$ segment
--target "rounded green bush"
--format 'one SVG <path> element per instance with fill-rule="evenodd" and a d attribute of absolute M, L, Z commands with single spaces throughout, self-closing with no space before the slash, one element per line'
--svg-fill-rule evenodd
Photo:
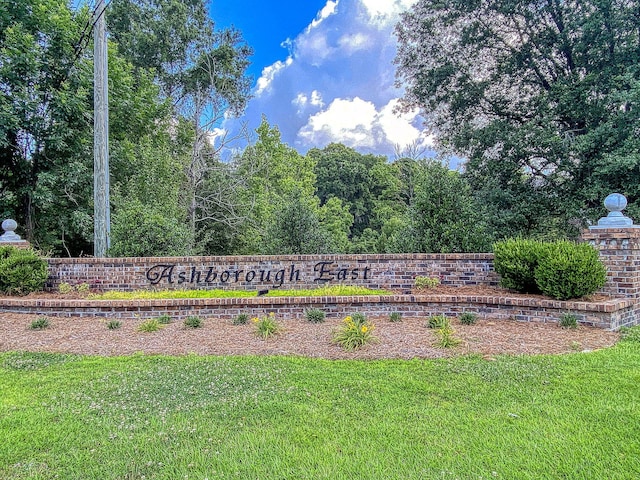
<path fill-rule="evenodd" d="M 14 247 L 0 247 L 0 291 L 5 294 L 14 295 L 25 295 L 29 293 L 42 290 L 48 277 L 48 266 L 46 261 L 36 254 L 33 250 L 23 249 L 18 249 Z"/>
<path fill-rule="evenodd" d="M 500 285 L 506 288 L 513 289 L 522 293 L 530 293 L 532 294 L 541 293 L 535 278 L 535 270 L 542 255 L 545 249 L 545 244 L 539 241 L 522 239 L 508 239 L 494 244 L 494 265 L 495 271 L 501 276 Z"/>
<path fill-rule="evenodd" d="M 606 279 L 606 270 L 599 258 L 597 250 L 588 244 L 578 244 L 567 241 L 558 241 L 545 246 L 545 252 L 539 259 L 539 263 L 535 270 L 535 281 L 543 294 L 559 300 L 566 300 L 580 297 L 594 293 L 604 286 Z"/>

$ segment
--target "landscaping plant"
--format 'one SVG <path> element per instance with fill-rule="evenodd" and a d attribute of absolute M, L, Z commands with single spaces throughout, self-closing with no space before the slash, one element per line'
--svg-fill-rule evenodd
<path fill-rule="evenodd" d="M 233 325 L 243 325 L 247 323 L 249 319 L 249 315 L 245 313 L 241 313 L 234 317 L 232 321 Z"/>
<path fill-rule="evenodd" d="M 256 329 L 255 334 L 265 340 L 270 337 L 279 333 L 281 328 L 276 319 L 274 311 L 269 313 L 270 314 L 260 317 L 255 317 L 251 320 L 255 325 Z"/>
<path fill-rule="evenodd" d="M 314 323 L 319 323 L 324 322 L 326 316 L 324 311 L 321 310 L 317 308 L 311 308 L 313 309 L 308 309 L 305 313 L 306 319 L 311 322 Z"/>
<path fill-rule="evenodd" d="M 49 325 L 49 320 L 45 317 L 38 317 L 36 320 L 32 321 L 29 328 L 32 330 L 43 330 L 48 328 L 50 324 Z"/>
<path fill-rule="evenodd" d="M 377 341 L 377 337 L 373 333 L 375 328 L 373 324 L 369 322 L 363 314 L 359 313 L 354 313 L 353 315 L 345 317 L 341 326 L 334 333 L 333 338 L 333 342 L 339 345 L 346 350 L 354 350 L 360 348 L 365 345 Z"/>
<path fill-rule="evenodd" d="M 190 328 L 199 328 L 201 327 L 203 322 L 201 318 L 198 316 L 189 316 L 183 322 L 185 327 Z"/>
<path fill-rule="evenodd" d="M 461 324 L 466 325 L 472 325 L 476 323 L 477 319 L 477 314 L 470 312 L 465 312 L 460 315 L 459 320 Z"/>
<path fill-rule="evenodd" d="M 48 267 L 47 262 L 31 249 L 21 249 L 11 246 L 2 246 L 0 249 L 0 292 L 9 295 L 25 295 L 32 292 L 41 291 L 48 277 Z"/>

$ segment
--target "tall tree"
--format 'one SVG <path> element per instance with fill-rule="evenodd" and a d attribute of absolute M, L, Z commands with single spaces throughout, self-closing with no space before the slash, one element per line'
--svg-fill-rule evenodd
<path fill-rule="evenodd" d="M 64 0 L 21 0 L 4 2 L 0 14 L 0 210 L 2 214 L 14 216 L 25 230 L 26 237 L 37 245 L 47 248 L 76 243 L 82 248 L 86 219 L 82 213 L 75 214 L 74 210 L 83 203 L 84 181 L 91 178 L 84 159 L 90 156 L 91 100 L 91 66 L 76 49 L 82 26 L 89 16 L 87 11 L 72 12 Z M 52 229 L 52 238 L 46 239 Z"/>
<path fill-rule="evenodd" d="M 397 28 L 399 42 L 397 80 L 407 89 L 402 103 L 405 108 L 420 108 L 431 131 L 436 134 L 441 147 L 467 158 L 466 171 L 473 186 L 493 208 L 491 218 L 497 229 L 533 233 L 552 228 L 558 217 L 577 226 L 600 215 L 595 209 L 604 194 L 617 189 L 638 201 L 637 180 L 640 174 L 640 152 L 635 138 L 640 124 L 639 92 L 640 72 L 640 2 L 631 0 L 570 0 L 451 1 L 419 0 L 403 17 Z"/>

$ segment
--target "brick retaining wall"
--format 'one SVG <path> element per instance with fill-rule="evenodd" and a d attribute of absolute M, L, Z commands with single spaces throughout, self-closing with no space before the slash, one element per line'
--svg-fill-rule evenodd
<path fill-rule="evenodd" d="M 626 299 L 614 299 L 597 303 L 569 301 L 557 301 L 537 298 L 454 295 L 375 295 L 369 296 L 321 297 L 268 297 L 189 299 L 139 300 L 66 300 L 14 299 L 2 301 L 2 310 L 6 312 L 74 317 L 87 316 L 118 318 L 154 318 L 166 313 L 175 319 L 182 320 L 192 315 L 229 321 L 242 312 L 255 317 L 273 312 L 280 318 L 304 318 L 306 310 L 319 307 L 330 317 L 342 317 L 355 312 L 360 312 L 372 317 L 386 317 L 393 312 L 400 312 L 403 316 L 427 318 L 432 315 L 444 314 L 449 317 L 456 317 L 465 312 L 472 312 L 484 317 L 500 320 L 558 322 L 564 313 L 569 312 L 575 314 L 581 324 L 614 330 L 624 326 L 633 325 L 633 314 L 634 302 Z"/>

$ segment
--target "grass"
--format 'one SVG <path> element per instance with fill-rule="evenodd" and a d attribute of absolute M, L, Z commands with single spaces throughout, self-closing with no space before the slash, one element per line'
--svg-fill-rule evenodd
<path fill-rule="evenodd" d="M 332 361 L 287 357 L 175 357 L 153 356 L 101 357 L 15 352 L 0 355 L 0 479 L 28 479 L 249 479 L 556 479 L 628 479 L 640 477 L 640 404 L 637 397 L 640 380 L 640 343 L 635 335 L 627 335 L 628 340 L 606 350 L 557 356 L 497 356 L 493 362 L 476 357 L 421 361 Z"/>
<path fill-rule="evenodd" d="M 257 291 L 233 290 L 226 290 L 216 289 L 214 290 L 138 290 L 130 292 L 110 291 L 98 294 L 89 294 L 86 298 L 101 300 L 138 300 L 184 298 L 241 298 L 257 296 Z M 365 287 L 337 285 L 319 287 L 314 289 L 303 289 L 283 290 L 277 289 L 271 290 L 265 295 L 271 297 L 329 296 L 374 295 L 389 295 L 389 291 L 370 289 Z"/>

